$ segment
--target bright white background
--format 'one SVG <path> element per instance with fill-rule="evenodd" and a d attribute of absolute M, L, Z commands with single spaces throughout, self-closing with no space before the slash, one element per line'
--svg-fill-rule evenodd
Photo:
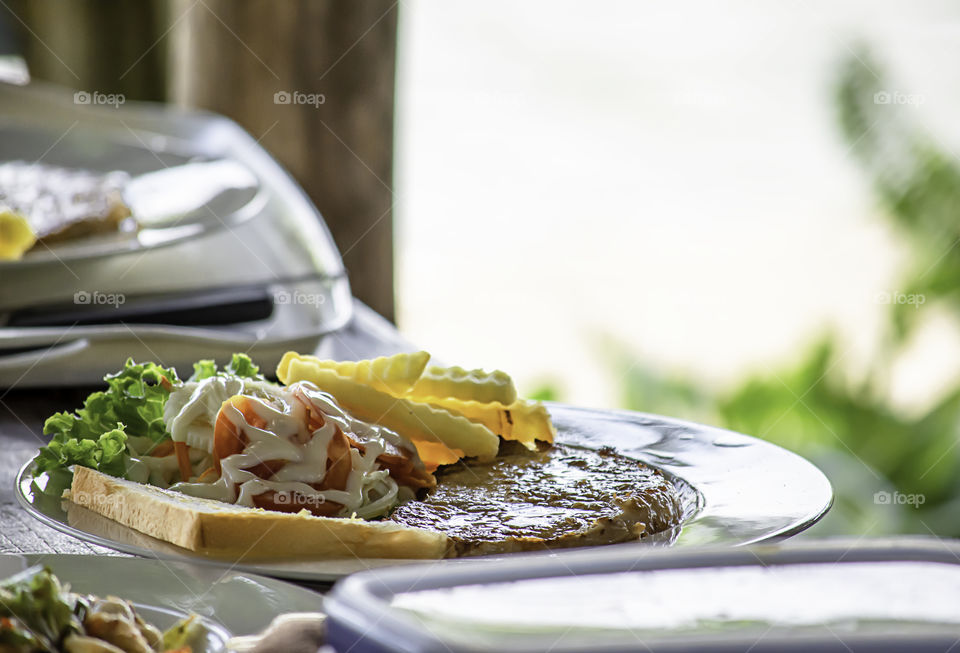
<path fill-rule="evenodd" d="M 960 91 L 957 11 L 947 2 L 644 3 L 632 2 L 435 2 L 405 0 L 401 13 L 398 107 L 397 195 L 399 324 L 408 337 L 451 363 L 506 369 L 529 391 L 543 380 L 556 381 L 569 401 L 598 406 L 617 405 L 617 379 L 601 352 L 604 338 L 618 338 L 646 363 L 696 376 L 721 387 L 751 372 L 789 360 L 822 329 L 831 326 L 845 334 L 851 346 L 844 363 L 864 363 L 886 307 L 875 302 L 878 292 L 895 292 L 905 250 L 879 211 L 836 126 L 831 90 L 837 67 L 859 40 L 871 44 L 900 92 L 924 95 L 918 114 L 938 135 L 960 145 L 954 111 Z M 960 346 L 933 314 L 929 328 L 894 382 L 895 400 L 906 408 L 924 406 L 960 366 Z"/>

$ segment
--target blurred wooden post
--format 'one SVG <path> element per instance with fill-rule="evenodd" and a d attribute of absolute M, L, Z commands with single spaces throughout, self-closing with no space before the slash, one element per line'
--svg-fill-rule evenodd
<path fill-rule="evenodd" d="M 383 0 L 348 1 L 344 0 L 202 0 L 173 0 L 170 19 L 177 25 L 170 48 L 172 99 L 183 106 L 207 108 L 236 120 L 290 171 L 320 209 L 345 260 L 355 295 L 390 320 L 394 320 L 392 185 L 394 78 L 397 20 L 397 3 Z"/>
<path fill-rule="evenodd" d="M 70 0 L 7 0 L 6 9 L 0 8 L 0 16 L 17 34 L 32 77 L 61 84 L 76 89 L 112 94 L 122 93 L 129 100 L 165 101 L 167 92 L 167 39 L 161 38 L 168 26 L 168 0 Z"/>

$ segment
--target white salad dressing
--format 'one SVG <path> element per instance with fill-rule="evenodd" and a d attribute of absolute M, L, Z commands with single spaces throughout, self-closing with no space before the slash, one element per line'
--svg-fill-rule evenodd
<path fill-rule="evenodd" d="M 179 467 L 177 459 L 173 452 L 165 456 L 153 455 L 158 443 L 150 438 L 142 436 L 128 436 L 128 444 L 133 454 L 127 465 L 126 477 L 131 480 L 166 488 L 172 479 L 179 477 Z M 191 449 L 189 453 L 192 468 L 196 474 L 209 467 L 211 463 L 211 455 L 202 449 Z"/>
<path fill-rule="evenodd" d="M 175 442 L 184 442 L 192 447 L 213 453 L 213 422 L 223 402 L 234 395 L 268 396 L 280 386 L 268 382 L 229 376 L 213 376 L 198 382 L 186 382 L 171 393 L 164 407 L 164 421 Z"/>
<path fill-rule="evenodd" d="M 400 488 L 386 469 L 380 469 L 376 458 L 388 450 L 388 443 L 416 457 L 415 447 L 388 429 L 357 420 L 341 409 L 331 397 L 306 381 L 284 387 L 267 382 L 218 377 L 212 377 L 197 383 L 188 383 L 171 394 L 164 411 L 164 420 L 174 440 L 213 453 L 214 425 L 222 406 L 225 416 L 249 442 L 242 452 L 221 459 L 221 477 L 212 483 L 192 482 L 175 483 L 171 488 L 189 495 L 252 507 L 256 495 L 272 490 L 278 492 L 277 502 L 287 501 L 304 508 L 328 502 L 342 504 L 340 515 L 381 516 L 402 498 L 410 498 L 410 489 Z M 344 490 L 317 490 L 310 485 L 321 483 L 325 477 L 329 445 L 338 427 L 364 447 L 364 453 L 350 447 L 352 468 Z M 261 429 L 248 424 L 239 408 L 226 400 L 239 393 L 250 397 L 249 406 L 264 423 Z M 246 470 L 268 461 L 287 461 L 268 481 Z M 311 412 L 321 412 L 325 425 L 309 433 L 307 426 L 307 406 L 295 394 L 309 403 Z"/>

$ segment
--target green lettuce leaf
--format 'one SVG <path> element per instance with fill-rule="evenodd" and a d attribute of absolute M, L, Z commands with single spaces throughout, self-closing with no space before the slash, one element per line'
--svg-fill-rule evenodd
<path fill-rule="evenodd" d="M 215 376 L 217 372 L 217 366 L 215 361 L 211 359 L 204 359 L 194 363 L 194 373 L 189 377 L 188 381 L 198 381 Z"/>
<path fill-rule="evenodd" d="M 252 360 L 248 355 L 241 353 L 234 353 L 230 362 L 226 366 L 223 371 L 219 373 L 216 361 L 209 359 L 200 360 L 194 363 L 194 373 L 187 381 L 198 381 L 218 375 L 257 379 L 263 379 L 258 366 L 254 364 Z"/>
<path fill-rule="evenodd" d="M 163 409 L 171 389 L 180 382 L 174 369 L 162 367 L 151 362 L 139 364 L 128 358 L 122 371 L 105 376 L 108 390 L 91 393 L 78 411 L 56 413 L 45 421 L 43 433 L 52 437 L 51 442 L 40 450 L 35 474 L 63 469 L 75 464 L 84 465 L 114 476 L 124 477 L 130 456 L 127 447 L 127 436 L 144 436 L 158 443 L 170 437 L 163 420 Z"/>
<path fill-rule="evenodd" d="M 127 436 L 121 423 L 118 428 L 109 431 L 100 435 L 96 440 L 88 438 L 81 439 L 56 437 L 47 446 L 42 448 L 37 456 L 36 469 L 37 473 L 48 472 L 64 469 L 76 464 L 82 465 L 116 477 L 125 477 L 129 456 L 127 452 Z"/>
<path fill-rule="evenodd" d="M 98 439 L 102 433 L 122 427 L 128 434 L 148 437 L 157 443 L 169 436 L 163 421 L 163 408 L 172 386 L 180 382 L 173 368 L 163 368 L 153 363 L 136 364 L 132 359 L 128 359 L 122 371 L 104 377 L 109 389 L 89 395 L 82 408 L 73 413 L 62 412 L 54 415 L 45 422 L 43 433 L 65 441 L 71 439 Z"/>
<path fill-rule="evenodd" d="M 11 628 L 0 628 L 0 645 L 23 647 L 27 650 L 59 651 L 62 640 L 71 632 L 80 632 L 82 627 L 82 616 L 87 606 L 76 596 L 64 590 L 59 581 L 47 567 L 35 566 L 22 572 L 0 584 L 0 616 L 9 620 Z"/>
<path fill-rule="evenodd" d="M 116 428 L 119 423 L 126 425 L 126 430 L 132 435 L 145 436 L 156 442 L 160 442 L 169 436 L 163 421 L 163 408 L 173 386 L 180 383 L 174 368 L 163 368 L 153 363 L 135 364 L 132 359 L 128 359 L 123 370 L 115 374 L 106 376 L 105 380 L 109 387 L 103 399 L 98 398 L 93 406 L 90 405 L 91 398 L 99 393 L 94 393 L 87 401 L 84 408 L 87 419 L 92 419 L 91 410 L 96 409 L 106 410 L 106 417 L 100 416 L 100 423 L 106 425 L 113 421 L 109 428 Z"/>
<path fill-rule="evenodd" d="M 259 367 L 253 363 L 250 357 L 245 354 L 239 353 L 234 353 L 231 361 L 227 366 L 225 371 L 229 375 L 245 378 L 263 378 L 260 374 Z"/>

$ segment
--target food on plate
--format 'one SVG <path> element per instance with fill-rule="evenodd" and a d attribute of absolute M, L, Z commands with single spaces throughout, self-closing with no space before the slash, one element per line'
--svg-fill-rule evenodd
<path fill-rule="evenodd" d="M 340 557 L 430 558 L 617 542 L 637 538 L 677 525 L 680 512 L 677 491 L 661 473 L 609 450 L 595 451 L 555 441 L 557 433 L 543 404 L 518 399 L 513 382 L 505 373 L 429 366 L 429 353 L 419 352 L 363 361 L 334 362 L 288 352 L 277 367 L 278 384 L 267 380 L 247 356 L 238 354 L 222 370 L 212 361 L 197 362 L 192 376 L 182 382 L 173 369 L 129 360 L 122 371 L 106 377 L 107 390 L 90 395 L 81 409 L 50 416 L 43 431 L 53 439 L 37 456 L 34 473 L 60 479 L 72 504 L 156 538 L 196 552 L 229 558 Z"/>
<path fill-rule="evenodd" d="M 288 352 L 278 365 L 277 377 L 285 383 L 304 381 L 313 383 L 336 397 L 347 409 L 407 434 L 421 447 L 421 443 L 433 443 L 488 461 L 496 456 L 500 437 L 507 440 L 519 440 L 532 450 L 537 440 L 552 444 L 556 434 L 546 409 L 540 404 L 516 399 L 516 391 L 511 380 L 503 372 L 485 373 L 478 370 L 468 373 L 458 367 L 448 374 L 436 367 L 427 372 L 429 382 L 423 385 L 420 379 L 405 379 L 410 389 L 401 384 L 399 390 L 382 389 L 339 374 L 334 363 Z M 493 400 L 482 402 L 474 397 L 488 397 L 497 392 L 509 405 Z M 427 463 L 434 462 L 427 453 Z M 419 385 L 423 394 L 415 393 Z"/>
<path fill-rule="evenodd" d="M 109 596 L 105 598 L 73 592 L 46 567 L 34 566 L 0 583 L 0 653 L 192 653 L 194 641 L 202 640 L 203 630 L 195 615 L 180 620 L 164 632 L 143 620 L 132 604 L 120 598 Z"/>
<path fill-rule="evenodd" d="M 447 542 L 444 534 L 405 526 L 388 520 L 365 520 L 354 516 L 338 517 L 314 516 L 308 509 L 315 504 L 290 495 L 290 503 L 278 502 L 275 507 L 289 506 L 297 512 L 283 512 L 258 508 L 241 507 L 213 500 L 192 498 L 181 493 L 119 478 L 77 466 L 69 495 L 71 502 L 146 534 L 189 550 L 221 558 L 253 560 L 300 557 L 329 558 L 361 557 L 378 558 L 441 558 L 446 554 Z"/>
<path fill-rule="evenodd" d="M 0 260 L 15 260 L 34 247 L 99 233 L 115 232 L 126 227 L 134 227 L 130 210 L 124 202 L 121 193 L 129 178 L 124 172 L 99 173 L 86 170 L 63 168 L 36 162 L 10 161 L 0 165 Z"/>
<path fill-rule="evenodd" d="M 678 523 L 680 514 L 679 498 L 673 485 L 661 474 L 607 448 L 595 451 L 558 443 L 541 451 L 531 452 L 515 443 L 507 443 L 497 458 L 490 462 L 458 463 L 446 469 L 436 488 L 421 500 L 400 504 L 389 518 L 397 523 L 446 534 L 454 556 L 464 556 L 606 544 L 636 540 L 647 532 L 664 532 Z"/>

